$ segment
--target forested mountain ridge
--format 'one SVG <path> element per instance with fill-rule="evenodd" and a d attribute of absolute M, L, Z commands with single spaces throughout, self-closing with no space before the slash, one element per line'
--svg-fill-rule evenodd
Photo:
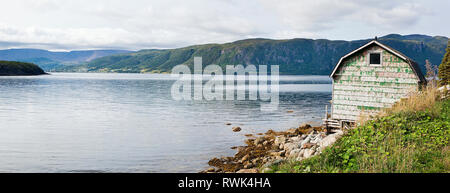
<path fill-rule="evenodd" d="M 282 40 L 260 39 L 252 39 L 242 40 L 230 43 L 220 44 L 209 44 L 192 46 L 175 49 L 160 49 L 142 50 L 137 52 L 114 55 L 96 59 L 79 66 L 74 66 L 62 70 L 65 71 L 100 72 L 121 72 L 142 73 L 151 72 L 155 73 L 168 72 L 175 66 L 181 64 L 186 64 L 192 67 L 194 57 L 203 57 L 203 65 L 216 64 L 221 66 L 242 64 L 245 65 L 251 64 L 256 65 L 280 65 L 280 74 L 287 74 L 310 75 L 328 75 L 342 56 L 367 43 L 372 39 L 349 41 L 318 39 L 318 40 L 298 38 L 296 39 Z M 424 35 L 404 35 L 392 34 L 379 38 L 379 41 L 396 49 L 419 63 L 425 73 L 425 60 L 429 59 L 432 63 L 436 65 L 440 64 L 443 55 L 448 41 L 448 37 L 437 36 L 433 37 Z"/>

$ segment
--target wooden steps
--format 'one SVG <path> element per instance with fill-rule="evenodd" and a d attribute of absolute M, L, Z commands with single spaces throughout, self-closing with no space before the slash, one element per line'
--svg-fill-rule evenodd
<path fill-rule="evenodd" d="M 322 120 L 324 121 L 324 126 L 328 127 L 329 128 L 337 128 L 341 129 L 342 127 L 342 125 L 340 121 L 339 120 L 331 119 L 326 119 Z"/>
<path fill-rule="evenodd" d="M 328 118 L 323 120 L 323 125 L 328 128 L 346 129 L 350 129 L 355 126 L 355 122 L 351 120 L 339 120 Z"/>

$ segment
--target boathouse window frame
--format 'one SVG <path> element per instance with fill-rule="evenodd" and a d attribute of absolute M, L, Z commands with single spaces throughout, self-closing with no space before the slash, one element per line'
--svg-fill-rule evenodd
<path fill-rule="evenodd" d="M 368 62 L 369 66 L 382 66 L 382 61 L 383 55 L 382 51 L 372 51 L 368 53 Z M 372 58 L 374 54 L 377 54 L 379 58 L 379 63 L 371 63 L 373 62 Z"/>

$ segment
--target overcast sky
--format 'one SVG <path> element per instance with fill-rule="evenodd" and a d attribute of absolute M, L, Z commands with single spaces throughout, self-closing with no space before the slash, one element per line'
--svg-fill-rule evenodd
<path fill-rule="evenodd" d="M 384 35 L 392 33 L 407 34 L 419 34 L 450 36 L 450 26 L 448 22 L 450 5 L 449 0 L 334 0 L 294 0 L 290 1 L 274 0 L 135 0 L 0 0 L 0 49 L 11 48 L 38 48 L 54 50 L 93 49 L 127 49 L 136 50 L 146 48 L 172 48 L 205 43 L 221 43 L 250 38 L 267 38 L 278 39 L 301 38 L 352 40 Z"/>

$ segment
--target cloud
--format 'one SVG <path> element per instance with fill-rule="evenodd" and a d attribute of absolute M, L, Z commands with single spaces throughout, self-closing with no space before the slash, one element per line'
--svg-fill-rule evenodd
<path fill-rule="evenodd" d="M 359 27 L 363 31 L 374 25 L 381 29 L 394 31 L 400 28 L 408 28 L 417 24 L 421 17 L 419 7 L 426 1 L 416 0 L 407 1 L 397 0 L 386 1 L 370 0 L 350 0 L 346 1 L 328 0 L 301 1 L 297 0 L 282 1 L 274 0 L 250 0 L 246 1 L 234 0 L 225 1 L 213 0 L 157 0 L 153 1 L 141 0 L 130 0 L 126 2 L 117 0 L 16 0 L 5 6 L 0 7 L 0 41 L 21 43 L 17 47 L 25 45 L 38 46 L 46 45 L 55 49 L 125 48 L 130 49 L 155 48 L 169 48 L 206 43 L 222 43 L 247 38 L 259 37 L 270 38 L 292 38 L 296 37 L 323 38 L 323 34 L 338 29 L 345 33 L 353 27 Z"/>
<path fill-rule="evenodd" d="M 275 12 L 280 16 L 280 21 L 293 28 L 301 31 L 316 32 L 333 28 L 342 21 L 347 20 L 354 20 L 360 22 L 362 21 L 369 25 L 376 25 L 381 28 L 406 27 L 415 23 L 419 18 L 418 4 L 410 1 L 404 1 L 394 0 L 390 1 L 368 0 L 349 0 L 345 1 L 329 0 L 299 1 L 291 1 L 283 3 L 278 3 L 274 0 L 263 0 L 265 6 L 274 8 Z"/>
<path fill-rule="evenodd" d="M 366 13 L 367 17 L 367 21 L 372 24 L 380 26 L 380 27 L 392 29 L 396 27 L 407 27 L 413 25 L 418 21 L 420 16 L 418 6 L 417 4 L 401 4 L 403 5 L 396 6 L 389 9 L 378 11 L 374 10 L 374 8 L 369 8 Z"/>
<path fill-rule="evenodd" d="M 100 48 L 115 47 L 122 47 L 117 45 L 127 45 L 134 44 L 135 39 L 131 41 L 123 37 L 127 36 L 131 33 L 123 29 L 105 28 L 67 28 L 63 29 L 57 28 L 27 27 L 23 28 L 19 28 L 5 24 L 0 24 L 0 37 L 4 37 L 6 38 L 0 41 L 19 42 L 26 45 L 59 45 L 60 49 L 64 45 L 72 46 L 76 48 L 81 48 L 96 47 Z"/>

